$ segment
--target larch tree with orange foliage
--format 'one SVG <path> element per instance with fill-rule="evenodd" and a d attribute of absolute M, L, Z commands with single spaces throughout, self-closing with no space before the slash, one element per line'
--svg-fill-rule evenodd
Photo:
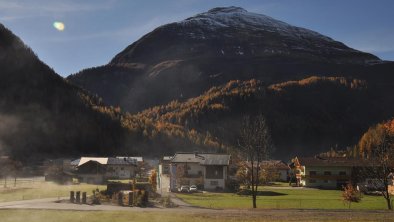
<path fill-rule="evenodd" d="M 393 121 L 388 122 L 390 123 L 379 124 L 375 127 L 369 129 L 367 133 L 365 133 L 359 143 L 361 155 L 367 160 L 365 168 L 363 171 L 363 176 L 366 178 L 372 178 L 374 182 L 375 189 L 381 191 L 382 195 L 386 201 L 388 210 L 392 210 L 391 195 L 389 188 L 389 186 L 393 185 L 394 161 L 394 134 L 391 127 Z"/>

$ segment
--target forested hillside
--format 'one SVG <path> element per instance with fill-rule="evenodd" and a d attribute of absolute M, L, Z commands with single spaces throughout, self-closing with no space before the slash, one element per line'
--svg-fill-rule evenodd
<path fill-rule="evenodd" d="M 167 131 L 177 131 L 177 129 L 184 129 L 210 135 L 211 138 L 216 138 L 221 147 L 231 147 L 236 148 L 239 129 L 242 117 L 246 115 L 252 115 L 262 112 L 266 117 L 270 127 L 277 150 L 274 156 L 310 155 L 319 153 L 333 147 L 343 147 L 350 146 L 356 143 L 364 131 L 373 123 L 392 117 L 389 111 L 394 109 L 393 104 L 384 104 L 384 100 L 379 100 L 379 94 L 373 93 L 374 87 L 363 80 L 340 77 L 312 77 L 297 81 L 290 81 L 271 85 L 267 85 L 258 80 L 240 81 L 231 81 L 224 85 L 212 88 L 202 95 L 183 102 L 173 101 L 166 105 L 153 107 L 137 114 L 133 117 L 141 120 L 167 126 Z M 365 108 L 365 103 L 377 108 L 374 110 Z M 383 105 L 387 111 L 382 110 Z"/>
<path fill-rule="evenodd" d="M 86 154 L 112 154 L 124 146 L 125 129 L 120 125 L 120 115 L 111 107 L 106 108 L 113 114 L 103 113 L 91 107 L 103 107 L 102 102 L 97 98 L 90 95 L 83 90 L 70 84 L 37 58 L 35 54 L 23 42 L 4 26 L 0 25 L 0 152 L 26 162 L 33 162 L 48 157 L 71 156 Z"/>

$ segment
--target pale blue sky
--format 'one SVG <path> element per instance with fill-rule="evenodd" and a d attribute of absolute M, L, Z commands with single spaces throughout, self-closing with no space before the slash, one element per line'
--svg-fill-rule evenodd
<path fill-rule="evenodd" d="M 0 0 L 0 22 L 10 29 L 35 51 L 38 56 L 62 76 L 66 76 L 82 69 L 105 64 L 127 46 L 156 27 L 171 22 L 178 21 L 218 6 L 240 6 L 249 11 L 264 14 L 294 25 L 314 30 L 344 43 L 351 47 L 364 51 L 370 52 L 386 60 L 394 60 L 394 1 L 390 0 L 164 0 L 160 1 L 146 0 L 70 0 L 66 1 L 54 0 Z M 65 23 L 65 30 L 61 32 L 56 30 L 52 25 L 56 20 Z"/>

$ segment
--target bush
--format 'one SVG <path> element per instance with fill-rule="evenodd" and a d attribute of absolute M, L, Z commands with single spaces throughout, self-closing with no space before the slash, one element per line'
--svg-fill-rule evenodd
<path fill-rule="evenodd" d="M 361 201 L 361 195 L 359 191 L 355 189 L 353 185 L 349 184 L 347 184 L 344 188 L 343 186 L 344 190 L 342 194 L 343 200 L 343 201 L 348 204 L 349 209 L 350 209 L 351 203 L 354 202 L 356 203 Z"/>
<path fill-rule="evenodd" d="M 162 198 L 160 202 L 161 202 L 162 205 L 167 208 L 172 208 L 177 206 L 171 201 L 171 196 L 169 195 L 166 197 Z"/>
<path fill-rule="evenodd" d="M 227 189 L 231 192 L 235 192 L 234 193 L 239 191 L 240 185 L 238 181 L 236 180 L 228 180 L 227 182 L 226 180 L 226 185 Z"/>
<path fill-rule="evenodd" d="M 144 191 L 138 192 L 137 202 L 137 206 L 141 207 L 145 207 L 147 206 L 149 201 L 148 200 L 148 194 L 149 196 L 148 192 L 143 190 Z"/>

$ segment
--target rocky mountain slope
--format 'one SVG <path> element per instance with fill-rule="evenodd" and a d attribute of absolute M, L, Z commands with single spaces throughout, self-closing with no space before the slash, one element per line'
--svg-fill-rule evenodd
<path fill-rule="evenodd" d="M 225 7 L 213 9 L 178 22 L 165 25 L 157 28 L 129 46 L 117 55 L 106 65 L 85 70 L 68 77 L 70 81 L 102 97 L 107 104 L 118 105 L 131 112 L 137 112 L 155 105 L 165 104 L 174 99 L 181 100 L 197 96 L 210 88 L 235 79 L 242 80 L 257 79 L 269 83 L 282 82 L 291 79 L 300 79 L 313 75 L 360 75 L 366 67 L 380 66 L 383 62 L 376 56 L 350 48 L 342 43 L 310 30 L 293 26 L 264 15 L 253 13 L 237 7 Z"/>

